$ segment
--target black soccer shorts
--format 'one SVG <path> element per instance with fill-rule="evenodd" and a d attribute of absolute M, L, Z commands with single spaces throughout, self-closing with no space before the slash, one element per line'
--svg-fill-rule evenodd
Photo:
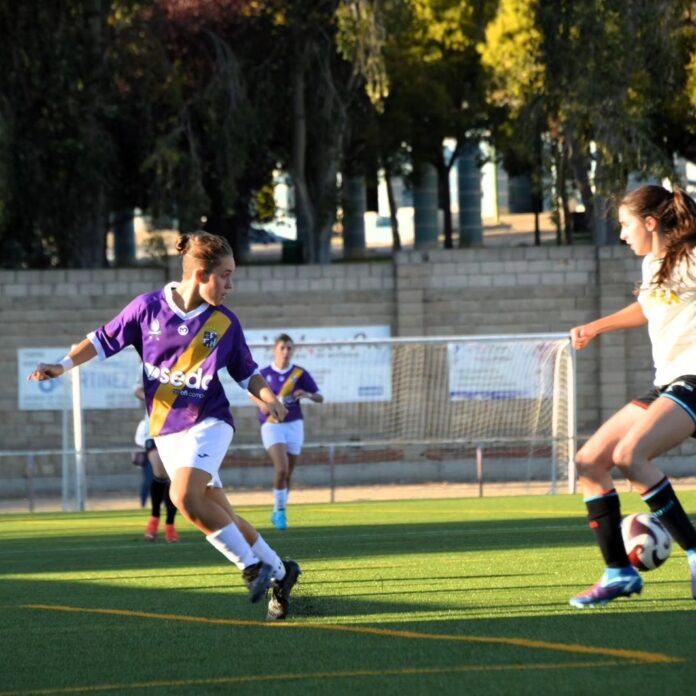
<path fill-rule="evenodd" d="M 682 407 L 690 416 L 696 425 L 696 375 L 684 375 L 679 377 L 667 385 L 660 387 L 653 387 L 647 392 L 630 402 L 642 407 L 646 408 L 658 398 L 663 397 L 668 398 Z M 692 436 L 696 439 L 696 429 Z"/>

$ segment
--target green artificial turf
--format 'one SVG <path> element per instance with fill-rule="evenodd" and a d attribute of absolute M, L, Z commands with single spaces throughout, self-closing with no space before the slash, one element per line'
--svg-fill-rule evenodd
<path fill-rule="evenodd" d="M 264 604 L 250 605 L 237 570 L 204 541 L 203 536 L 181 520 L 181 544 L 147 543 L 141 538 L 147 516 L 142 512 L 0 515 L 0 694 L 140 693 L 387 694 L 599 694 L 682 693 L 696 682 L 695 602 L 691 597 L 685 553 L 677 547 L 664 567 L 646 574 L 643 594 L 600 609 L 575 610 L 567 599 L 596 580 L 603 569 L 578 495 L 291 506 L 287 532 L 270 530 L 268 507 L 239 509 L 283 556 L 295 558 L 305 571 L 295 591 L 291 617 L 282 624 L 266 624 Z M 636 495 L 622 496 L 624 514 L 645 509 Z M 681 495 L 687 511 L 696 511 L 696 492 Z"/>

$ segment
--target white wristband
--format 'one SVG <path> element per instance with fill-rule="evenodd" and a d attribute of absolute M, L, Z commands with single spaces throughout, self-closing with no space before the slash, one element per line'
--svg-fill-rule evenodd
<path fill-rule="evenodd" d="M 64 373 L 68 371 L 74 367 L 74 363 L 72 359 L 67 356 L 62 359 L 59 363 L 63 369 Z"/>

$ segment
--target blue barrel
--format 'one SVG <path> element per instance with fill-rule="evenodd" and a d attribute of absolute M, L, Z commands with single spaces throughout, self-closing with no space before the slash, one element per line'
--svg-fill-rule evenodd
<path fill-rule="evenodd" d="M 478 164 L 478 145 L 476 144 L 463 150 L 457 161 L 459 214 L 459 247 L 483 246 L 483 230 L 481 216 L 481 174 Z"/>
<path fill-rule="evenodd" d="M 344 258 L 350 259 L 366 257 L 365 223 L 364 218 L 366 207 L 366 188 L 364 176 L 353 176 L 345 179 L 343 183 L 343 238 Z"/>
<path fill-rule="evenodd" d="M 439 206 L 438 195 L 438 177 L 436 167 L 430 163 L 422 162 L 414 163 L 413 188 L 415 243 L 415 249 L 430 249 L 438 247 L 439 232 L 438 215 Z"/>

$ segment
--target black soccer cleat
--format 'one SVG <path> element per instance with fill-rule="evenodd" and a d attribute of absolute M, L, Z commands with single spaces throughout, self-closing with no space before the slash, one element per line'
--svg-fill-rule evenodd
<path fill-rule="evenodd" d="M 272 595 L 269 601 L 266 619 L 270 621 L 282 620 L 286 618 L 289 610 L 290 596 L 293 588 L 302 572 L 298 563 L 293 560 L 283 561 L 286 573 L 282 580 L 278 581 L 274 580 L 271 585 L 272 591 Z"/>
<path fill-rule="evenodd" d="M 269 565 L 259 561 L 259 562 L 242 570 L 242 576 L 250 594 L 250 601 L 255 604 L 262 599 L 266 594 L 272 583 L 272 567 Z"/>

